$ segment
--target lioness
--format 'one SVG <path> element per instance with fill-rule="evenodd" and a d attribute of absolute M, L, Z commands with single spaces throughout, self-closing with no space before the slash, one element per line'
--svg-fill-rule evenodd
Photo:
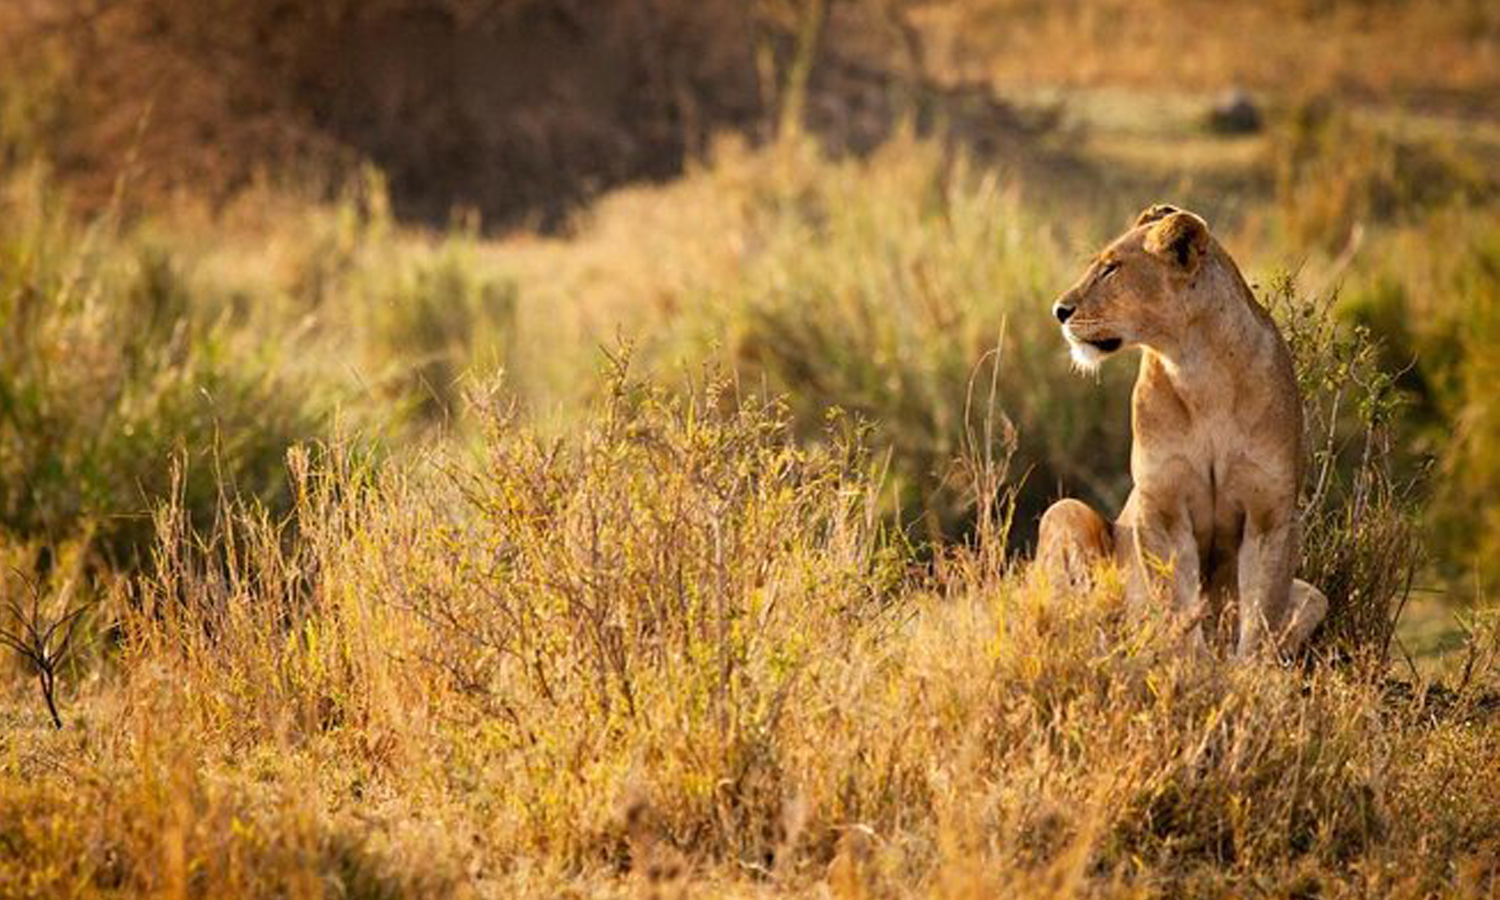
<path fill-rule="evenodd" d="M 1037 560 L 1055 577 L 1075 586 L 1088 579 L 1094 563 L 1112 556 L 1125 572 L 1127 595 L 1132 605 L 1152 596 L 1170 597 L 1175 609 L 1192 618 L 1191 640 L 1196 650 L 1206 645 L 1196 621 L 1238 600 L 1237 656 L 1294 651 L 1324 619 L 1328 601 L 1315 587 L 1293 578 L 1299 543 L 1296 502 L 1303 466 L 1301 402 L 1289 349 L 1266 311 L 1257 303 L 1235 264 L 1198 216 L 1164 204 L 1143 210 L 1131 228 L 1091 260 L 1081 279 L 1055 302 L 1053 310 L 1078 368 L 1090 371 L 1119 350 L 1139 345 L 1142 356 L 1132 401 L 1131 495 L 1113 525 L 1079 500 L 1063 499 L 1048 509 L 1041 521 Z"/>

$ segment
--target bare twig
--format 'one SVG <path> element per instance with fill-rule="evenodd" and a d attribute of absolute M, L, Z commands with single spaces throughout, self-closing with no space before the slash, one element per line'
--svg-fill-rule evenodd
<path fill-rule="evenodd" d="M 0 626 L 0 645 L 13 651 L 36 671 L 43 698 L 54 726 L 60 730 L 63 726 L 56 702 L 57 677 L 62 664 L 73 647 L 77 625 L 86 609 L 82 604 L 74 605 L 69 598 L 72 582 L 67 582 L 60 593 L 62 597 L 61 609 L 54 615 L 43 602 L 43 592 L 39 584 L 18 570 L 12 572 L 30 599 L 29 605 L 14 596 L 7 596 L 2 605 L 9 621 Z"/>

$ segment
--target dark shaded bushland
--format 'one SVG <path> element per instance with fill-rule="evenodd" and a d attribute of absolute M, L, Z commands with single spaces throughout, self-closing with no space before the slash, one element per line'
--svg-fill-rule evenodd
<path fill-rule="evenodd" d="M 786 123 L 804 123 L 833 147 L 865 153 L 885 140 L 908 112 L 928 130 L 954 134 L 975 147 L 1007 142 L 1030 127 L 990 91 L 954 88 L 929 80 L 914 60 L 916 33 L 903 6 L 872 2 L 616 0 L 601 5 L 539 0 L 404 0 L 301 3 L 276 0 L 124 0 L 108 4 L 65 0 L 0 13 L 0 85 L 18 99 L 0 108 L 0 158 L 41 156 L 53 162 L 83 204 L 96 208 L 107 202 L 119 177 L 133 181 L 132 206 L 151 204 L 182 190 L 219 203 L 268 177 L 314 189 L 342 186 L 353 162 L 370 161 L 386 174 L 397 215 L 408 221 L 445 224 L 455 208 L 481 212 L 486 226 L 564 228 L 570 213 L 611 187 L 678 176 L 723 132 L 768 141 Z"/>

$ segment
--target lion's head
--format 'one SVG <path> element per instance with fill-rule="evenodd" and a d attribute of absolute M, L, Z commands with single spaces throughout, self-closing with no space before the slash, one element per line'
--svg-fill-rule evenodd
<path fill-rule="evenodd" d="M 1079 281 L 1054 302 L 1053 311 L 1070 346 L 1073 360 L 1080 368 L 1091 371 L 1113 352 L 1132 345 L 1159 346 L 1176 341 L 1182 330 L 1195 316 L 1190 288 L 1211 244 L 1207 225 L 1201 217 L 1168 205 L 1155 205 L 1141 212 L 1132 227 L 1092 259 Z"/>

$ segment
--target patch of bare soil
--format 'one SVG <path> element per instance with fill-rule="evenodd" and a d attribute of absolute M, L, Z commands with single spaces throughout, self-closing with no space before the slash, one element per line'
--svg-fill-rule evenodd
<path fill-rule="evenodd" d="M 1387 705 L 1392 709 L 1406 712 L 1426 721 L 1476 721 L 1500 715 L 1500 694 L 1466 689 L 1456 689 L 1437 682 L 1423 685 L 1397 679 L 1390 679 L 1385 683 L 1383 695 Z"/>

